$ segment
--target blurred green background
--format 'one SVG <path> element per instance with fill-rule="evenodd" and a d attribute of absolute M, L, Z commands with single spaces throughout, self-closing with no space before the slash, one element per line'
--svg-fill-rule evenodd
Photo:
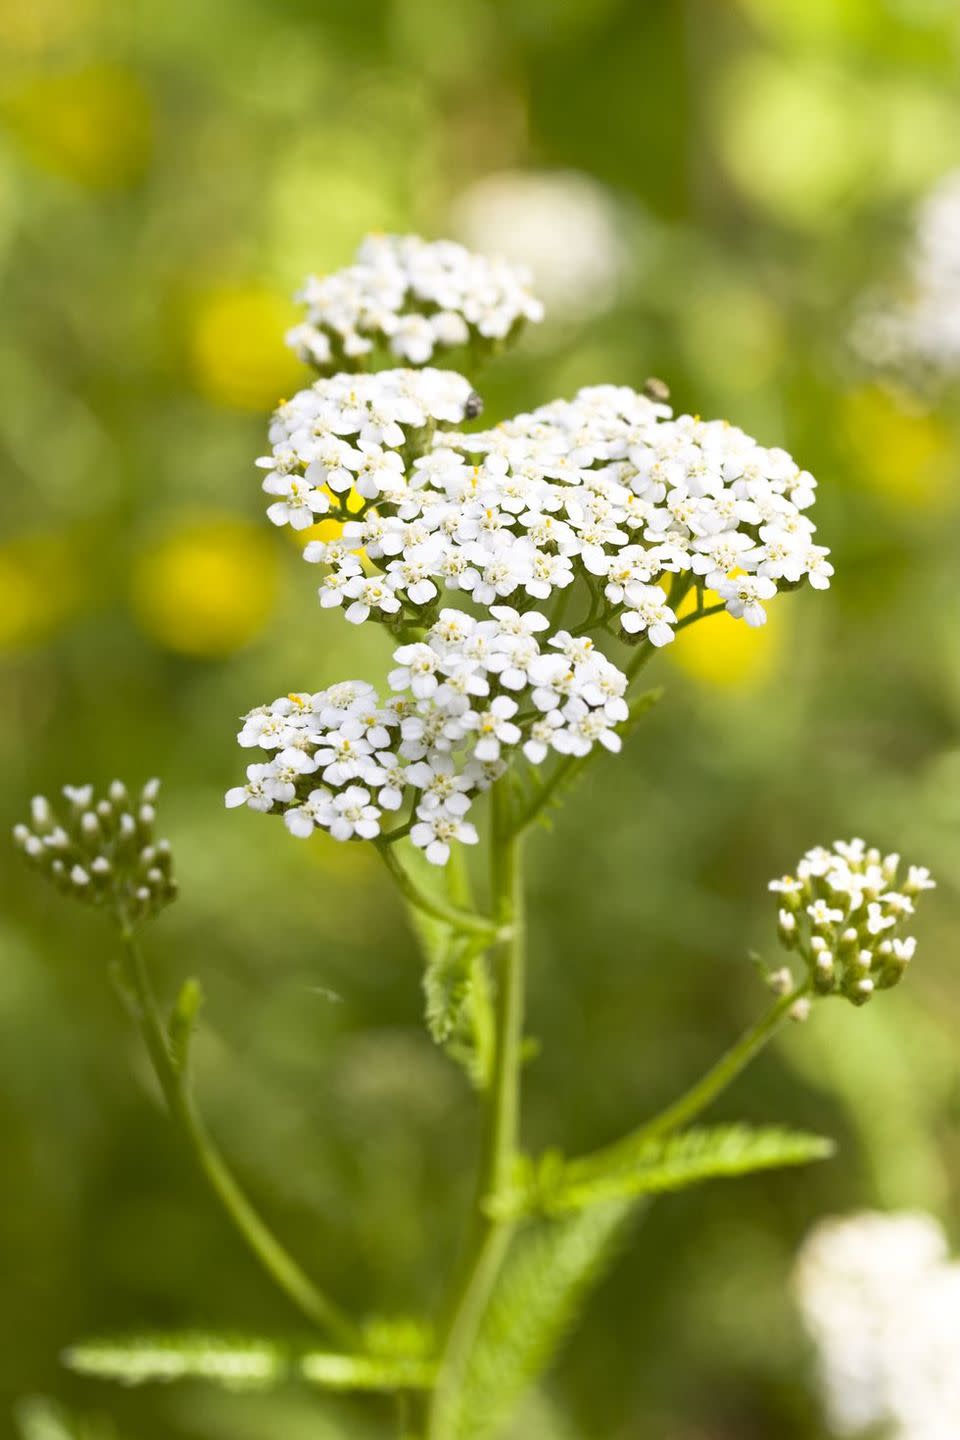
<path fill-rule="evenodd" d="M 915 201 L 960 159 L 960 15 L 952 0 L 237 0 L 124 4 L 91 0 L 7 0 L 0 12 L 0 376 L 0 641 L 2 824 L 65 781 L 164 778 L 163 824 L 177 851 L 184 894 L 149 941 L 161 988 L 197 972 L 208 992 L 197 1082 L 213 1131 L 290 1243 L 348 1304 L 389 1312 L 436 1303 L 457 1249 L 475 1145 L 474 1102 L 461 1076 L 422 1034 L 418 956 L 382 874 L 362 847 L 283 842 L 275 825 L 222 810 L 222 791 L 241 774 L 235 717 L 274 694 L 382 672 L 389 642 L 322 613 L 294 543 L 266 523 L 255 469 L 270 407 L 307 378 L 281 344 L 302 275 L 346 263 L 366 229 L 405 229 L 530 251 L 553 302 L 548 321 L 479 381 L 492 419 L 589 383 L 665 377 L 679 408 L 740 422 L 766 444 L 785 444 L 822 482 L 817 522 L 838 566 L 833 590 L 781 598 L 761 633 L 719 618 L 685 634 L 655 668 L 670 692 L 619 762 L 605 761 L 532 852 L 532 1030 L 543 1044 L 526 1077 L 528 1142 L 581 1148 L 611 1136 L 693 1078 L 765 1003 L 746 951 L 773 949 L 766 881 L 813 843 L 859 832 L 934 868 L 942 887 L 923 908 L 920 957 L 904 988 L 859 1012 L 838 1005 L 784 1036 L 717 1111 L 835 1133 L 840 1155 L 832 1164 L 687 1194 L 654 1206 L 515 1434 L 530 1440 L 810 1440 L 824 1432 L 787 1280 L 797 1242 L 819 1215 L 867 1205 L 927 1207 L 954 1224 L 960 1173 L 960 975 L 960 605 L 957 579 L 960 430 L 954 390 L 871 373 L 846 339 L 862 293 L 897 276 Z M 385 1434 L 378 1404 L 335 1409 L 297 1391 L 240 1400 L 196 1387 L 125 1394 L 62 1374 L 57 1353 L 79 1335 L 140 1326 L 283 1328 L 293 1320 L 223 1224 L 166 1125 L 106 977 L 112 937 L 97 917 L 70 913 L 9 853 L 0 866 L 0 1409 L 5 1427 L 20 1396 L 49 1394 L 80 1415 L 113 1413 L 119 1437 L 239 1440 Z"/>

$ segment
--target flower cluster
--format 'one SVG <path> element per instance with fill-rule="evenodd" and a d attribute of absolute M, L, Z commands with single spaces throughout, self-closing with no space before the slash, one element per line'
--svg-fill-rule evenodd
<path fill-rule="evenodd" d="M 323 608 L 341 608 L 350 622 L 380 621 L 401 639 L 387 701 L 358 681 L 280 700 L 247 718 L 240 743 L 271 751 L 227 797 L 228 805 L 281 811 L 294 835 L 322 828 L 338 839 L 410 836 L 437 863 L 445 863 L 453 838 L 472 844 L 476 833 L 464 818 L 475 795 L 499 777 L 514 751 L 536 766 L 554 753 L 581 757 L 596 743 L 618 749 L 616 726 L 628 717 L 626 676 L 594 648 L 593 633 L 658 648 L 670 643 L 679 627 L 719 608 L 755 627 L 766 620 L 765 603 L 783 588 L 828 586 L 832 569 L 809 516 L 817 483 L 781 449 L 767 449 L 730 424 L 671 414 L 663 389 L 593 386 L 477 433 L 463 428 L 481 412 L 480 398 L 460 374 L 430 368 L 351 373 L 380 339 L 412 365 L 425 364 L 439 345 L 506 337 L 541 312 L 515 271 L 449 243 L 388 237 L 366 240 L 353 267 L 307 286 L 308 320 L 293 340 L 321 369 L 342 367 L 279 406 L 269 433 L 272 453 L 260 459 L 272 522 L 304 531 L 325 515 L 341 526 L 334 538 L 308 538 L 303 558 L 324 567 L 319 592 Z M 560 607 L 577 597 L 586 610 L 561 631 Z M 384 813 L 406 808 L 405 817 L 384 832 Z"/>
<path fill-rule="evenodd" d="M 814 526 L 804 512 L 814 501 L 816 482 L 781 450 L 766 450 L 734 426 L 684 416 L 671 421 L 667 407 L 622 386 L 585 388 L 571 402 L 556 402 L 482 433 L 437 436 L 432 450 L 390 473 L 391 485 L 380 476 L 377 502 L 346 525 L 341 540 L 308 544 L 304 558 L 330 566 L 319 594 L 325 607 L 348 602 L 347 619 L 359 622 L 374 614 L 421 620 L 444 589 L 463 592 L 484 607 L 512 597 L 524 603 L 545 602 L 580 576 L 595 599 L 597 624 L 619 623 L 623 633 L 659 646 L 671 642 L 678 619 L 663 590 L 665 579 L 684 589 L 709 587 L 722 598 L 729 613 L 755 626 L 765 622 L 764 601 L 805 579 L 816 588 L 827 587 L 832 570 L 825 548 L 814 543 Z M 379 573 L 367 577 L 357 555 L 361 550 Z M 346 471 L 335 482 L 349 483 Z"/>
<path fill-rule="evenodd" d="M 843 995 L 856 1004 L 865 1003 L 877 989 L 889 988 L 900 981 L 917 948 L 915 938 L 904 933 L 905 924 L 914 913 L 917 896 L 935 885 L 926 867 L 910 866 L 898 886 L 900 856 L 869 848 L 860 838 L 847 842 L 836 841 L 832 849 L 816 848 L 808 851 L 798 864 L 796 873 L 771 881 L 769 889 L 779 897 L 779 938 L 786 949 L 798 951 L 806 967 L 815 993 Z"/>
<path fill-rule="evenodd" d="M 822 1387 L 832 1431 L 842 1435 L 859 1435 L 880 1430 L 892 1440 L 952 1440 L 960 1431 L 960 1266 L 950 1259 L 944 1230 L 932 1216 L 919 1213 L 867 1213 L 821 1222 L 806 1240 L 796 1266 L 794 1286 L 803 1316 L 816 1345 Z"/>
<path fill-rule="evenodd" d="M 321 370 L 357 368 L 379 343 L 385 343 L 396 357 L 412 365 L 427 365 L 436 351 L 464 345 L 471 340 L 500 341 L 514 334 L 525 321 L 541 321 L 544 307 L 529 291 L 529 277 L 523 268 L 473 253 L 453 241 L 426 242 L 417 236 L 371 235 L 362 242 L 353 265 L 325 277 L 310 277 L 297 297 L 306 309 L 306 319 L 287 334 L 287 342 L 301 359 Z"/>
<path fill-rule="evenodd" d="M 487 789 L 505 771 L 508 754 L 517 750 L 532 764 L 540 764 L 551 752 L 582 757 L 598 743 L 615 752 L 621 745 L 614 726 L 627 719 L 626 677 L 594 648 L 591 641 L 560 632 L 543 651 L 536 636 L 548 627 L 543 615 L 494 605 L 490 619 L 478 620 L 461 611 L 446 608 L 422 641 L 397 647 L 389 682 L 393 695 L 383 702 L 370 684 L 349 681 L 314 694 L 291 694 L 248 714 L 238 737 L 240 746 L 268 751 L 271 759 L 248 766 L 246 784 L 227 791 L 226 806 L 280 811 L 291 834 L 304 838 L 320 827 L 339 840 L 379 838 L 385 814 L 409 807 L 409 836 L 433 864 L 446 864 L 451 842 L 476 843 L 476 830 L 465 818 L 476 793 Z"/>
<path fill-rule="evenodd" d="M 479 400 L 466 379 L 452 371 L 389 370 L 369 375 L 339 375 L 319 380 L 284 403 L 275 411 L 269 431 L 272 452 L 255 463 L 268 472 L 262 488 L 275 499 L 266 512 L 273 523 L 303 530 L 327 513 L 338 496 L 356 495 L 368 502 L 382 496 L 385 505 L 394 505 L 407 488 L 404 450 L 423 450 L 437 426 L 454 425 L 479 412 Z"/>
<path fill-rule="evenodd" d="M 64 892 L 88 903 L 111 908 L 121 923 L 129 923 L 157 913 L 176 897 L 177 885 L 172 873 L 172 857 L 169 842 L 155 839 L 156 809 L 159 781 L 151 779 L 133 800 L 121 780 L 112 781 L 105 797 L 96 800 L 92 784 L 62 787 L 66 806 L 58 813 L 45 796 L 35 796 L 31 804 L 31 822 L 14 827 L 14 841 L 27 858 Z"/>

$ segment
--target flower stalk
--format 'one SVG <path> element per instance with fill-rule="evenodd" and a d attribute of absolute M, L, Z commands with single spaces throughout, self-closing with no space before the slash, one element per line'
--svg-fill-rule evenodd
<path fill-rule="evenodd" d="M 225 1213 L 269 1276 L 308 1322 L 347 1347 L 356 1347 L 360 1338 L 357 1328 L 331 1299 L 319 1290 L 268 1227 L 241 1188 L 210 1137 L 193 1101 L 185 1069 L 175 1064 L 165 1030 L 158 1011 L 142 951 L 133 929 L 123 928 L 123 958 L 120 973 L 124 998 L 142 1037 L 169 1112 Z"/>

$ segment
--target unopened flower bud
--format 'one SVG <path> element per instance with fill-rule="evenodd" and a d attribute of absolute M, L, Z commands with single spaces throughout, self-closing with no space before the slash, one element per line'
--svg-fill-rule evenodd
<path fill-rule="evenodd" d="M 155 820 L 155 809 L 148 803 L 140 806 L 136 820 L 126 807 L 130 804 L 126 788 L 117 780 L 110 786 L 110 799 L 94 800 L 93 786 L 65 786 L 63 792 L 69 808 L 60 820 L 45 797 L 35 797 L 31 804 L 31 824 L 16 825 L 13 834 L 15 845 L 64 893 L 87 903 L 110 908 L 121 925 L 156 913 L 176 896 L 176 886 L 171 875 L 172 859 L 168 842 L 153 847 L 149 831 Z M 148 781 L 147 793 L 156 797 L 157 784 Z"/>

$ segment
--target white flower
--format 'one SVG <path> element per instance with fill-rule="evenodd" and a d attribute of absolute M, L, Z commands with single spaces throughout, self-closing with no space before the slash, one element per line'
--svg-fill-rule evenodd
<path fill-rule="evenodd" d="M 765 624 L 767 616 L 760 601 L 771 599 L 776 593 L 776 586 L 771 579 L 745 575 L 732 580 L 722 579 L 715 587 L 721 598 L 727 601 L 726 610 L 736 618 L 743 618 L 749 626 L 756 627 Z"/>
<path fill-rule="evenodd" d="M 356 837 L 369 840 L 377 837 L 380 832 L 380 810 L 370 802 L 370 792 L 361 786 L 351 785 L 317 808 L 316 822 L 328 829 L 334 840 L 343 841 Z"/>
<path fill-rule="evenodd" d="M 495 698 L 487 709 L 481 712 L 469 712 L 464 718 L 465 726 L 477 733 L 478 738 L 473 751 L 474 756 L 482 761 L 499 759 L 502 745 L 514 746 L 522 739 L 522 731 L 512 721 L 518 710 L 517 702 L 502 695 Z"/>
<path fill-rule="evenodd" d="M 868 1212 L 820 1222 L 804 1242 L 795 1270 L 794 1288 L 803 1316 L 817 1350 L 821 1385 L 831 1431 L 845 1436 L 877 1431 L 894 1440 L 951 1440 L 960 1430 L 960 1263 L 950 1259 L 944 1230 L 931 1215 L 907 1212 L 884 1214 Z"/>
<path fill-rule="evenodd" d="M 267 516 L 276 526 L 288 524 L 295 529 L 303 529 L 313 525 L 318 516 L 325 514 L 330 508 L 329 496 L 320 489 L 311 488 L 304 480 L 292 475 L 273 473 L 263 483 L 264 492 L 282 497 L 267 508 Z"/>
<path fill-rule="evenodd" d="M 295 808 L 289 809 L 284 813 L 284 821 L 289 832 L 297 838 L 309 838 L 316 826 L 324 825 L 329 814 L 332 797 L 331 791 L 325 787 L 311 791 L 303 803 Z"/>
<path fill-rule="evenodd" d="M 673 626 L 676 622 L 676 615 L 667 604 L 663 591 L 657 586 L 629 583 L 625 590 L 625 599 L 627 607 L 621 617 L 621 624 L 624 630 L 632 634 L 646 631 L 649 642 L 658 647 L 668 644 L 674 639 Z"/>
<path fill-rule="evenodd" d="M 475 827 L 458 816 L 449 812 L 446 808 L 428 809 L 421 807 L 417 810 L 418 820 L 411 829 L 410 837 L 413 844 L 424 851 L 428 862 L 437 865 L 445 865 L 449 859 L 451 841 L 457 841 L 463 844 L 477 844 L 478 836 Z"/>
<path fill-rule="evenodd" d="M 227 808 L 234 808 L 245 805 L 257 811 L 266 812 L 273 808 L 274 798 L 268 791 L 266 783 L 272 774 L 271 766 L 264 764 L 253 764 L 247 767 L 247 784 L 233 787 L 226 792 L 225 801 Z"/>

